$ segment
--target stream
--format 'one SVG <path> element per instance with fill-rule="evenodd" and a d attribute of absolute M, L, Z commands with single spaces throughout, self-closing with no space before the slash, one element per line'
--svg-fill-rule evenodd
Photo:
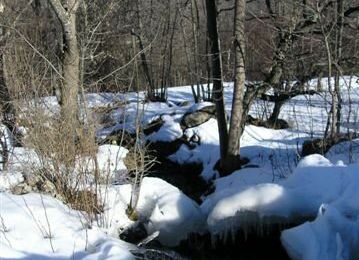
<path fill-rule="evenodd" d="M 234 259 L 290 259 L 282 246 L 280 240 L 280 236 L 281 230 L 297 225 L 297 223 L 270 227 L 270 230 L 259 234 L 255 231 L 247 233 L 239 230 L 235 234 L 231 235 L 225 240 L 212 238 L 209 233 L 203 235 L 193 234 L 186 240 L 181 242 L 180 246 L 173 248 L 168 248 L 161 245 L 157 241 L 152 241 L 145 246 L 144 250 L 149 252 L 151 256 L 138 256 L 138 259 Z M 179 165 L 170 161 L 165 158 L 159 158 L 159 163 L 154 166 L 148 176 L 161 178 L 177 187 L 188 196 L 200 204 L 202 195 L 214 191 L 210 184 L 206 183 L 200 176 L 202 169 L 202 165 L 198 164 Z"/>

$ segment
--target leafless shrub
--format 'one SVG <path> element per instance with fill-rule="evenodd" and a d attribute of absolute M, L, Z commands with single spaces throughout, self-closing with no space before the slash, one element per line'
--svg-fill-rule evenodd
<path fill-rule="evenodd" d="M 23 163 L 27 173 L 27 182 L 34 189 L 41 192 L 49 193 L 59 198 L 74 208 L 86 212 L 91 220 L 98 213 L 102 211 L 102 204 L 99 199 L 97 187 L 98 187 L 99 173 L 97 158 L 98 147 L 95 141 L 95 130 L 97 122 L 87 118 L 86 122 L 69 122 L 60 112 L 56 99 L 48 97 L 52 95 L 50 85 L 56 82 L 50 70 L 46 70 L 46 64 L 33 64 L 30 53 L 23 48 L 12 48 L 13 61 L 9 59 L 7 63 L 8 82 L 11 87 L 18 113 L 18 123 L 26 129 L 26 134 L 21 142 L 23 146 L 32 150 L 36 154 L 36 159 L 32 161 L 33 165 Z"/>

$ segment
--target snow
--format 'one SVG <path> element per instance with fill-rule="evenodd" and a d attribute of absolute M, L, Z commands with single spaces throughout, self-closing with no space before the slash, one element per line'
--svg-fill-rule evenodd
<path fill-rule="evenodd" d="M 293 259 L 301 259 L 305 260 L 320 259 L 358 259 L 359 255 L 359 221 L 357 215 L 354 219 L 350 216 L 346 216 L 339 211 L 334 207 L 324 203 L 320 208 L 316 220 L 312 222 L 307 222 L 301 225 L 285 231 L 282 234 L 281 240 L 289 255 Z"/>
<path fill-rule="evenodd" d="M 238 227 L 246 228 L 245 225 L 253 225 L 256 218 L 252 222 L 249 220 L 242 225 L 241 220 L 242 214 L 248 212 L 256 212 L 260 218 L 267 217 L 280 217 L 287 218 L 289 223 L 291 218 L 302 216 L 315 216 L 318 209 L 323 203 L 329 203 L 345 214 L 353 214 L 356 219 L 359 215 L 359 193 L 352 187 L 359 182 L 359 165 L 351 165 L 347 166 L 339 165 L 334 165 L 327 159 L 319 155 L 311 155 L 304 158 L 288 179 L 277 183 L 265 183 L 249 186 L 243 185 L 238 187 L 237 192 L 229 185 L 229 191 L 223 192 L 226 188 L 223 187 L 210 196 L 208 200 L 202 206 L 208 213 L 207 222 L 212 233 L 217 234 L 231 230 L 226 230 L 227 226 L 225 222 L 230 220 Z M 226 177 L 236 182 L 235 175 Z M 227 180 L 227 184 L 232 183 Z"/>
<path fill-rule="evenodd" d="M 159 230 L 159 241 L 163 244 L 169 246 L 176 246 L 181 240 L 186 239 L 189 234 L 193 232 L 202 232 L 205 219 L 198 205 L 184 194 L 177 188 L 160 179 L 156 178 L 145 177 L 142 182 L 137 209 L 140 218 L 145 224 L 146 229 L 149 235 Z M 131 185 L 120 185 L 110 187 L 107 193 L 107 199 L 105 216 L 110 234 L 115 234 L 126 227 L 131 225 L 131 221 L 126 218 L 125 211 L 130 200 L 131 190 Z"/>
<path fill-rule="evenodd" d="M 202 175 L 204 179 L 208 180 L 212 178 L 216 173 L 214 172 L 213 168 L 219 157 L 219 152 L 218 145 L 219 141 L 218 136 L 218 130 L 217 121 L 211 118 L 206 122 L 196 127 L 186 129 L 185 134 L 189 140 L 195 133 L 199 136 L 201 144 L 194 149 L 189 149 L 186 145 L 182 145 L 177 152 L 169 156 L 168 158 L 175 162 L 180 164 L 189 163 L 202 163 L 204 168 Z"/>
<path fill-rule="evenodd" d="M 354 139 L 354 140 L 342 142 L 332 147 L 329 150 L 326 154 L 326 158 L 327 158 L 333 163 L 340 161 L 346 164 L 353 163 L 358 163 L 359 161 L 359 139 Z"/>
<path fill-rule="evenodd" d="M 2 171 L 0 175 L 0 192 L 7 190 L 10 190 L 11 188 L 24 181 L 23 175 L 19 172 L 6 171 Z"/>
<path fill-rule="evenodd" d="M 325 156 L 311 155 L 299 160 L 302 143 L 306 140 L 323 136 L 329 104 L 327 93 L 312 96 L 304 95 L 293 98 L 284 105 L 280 117 L 290 122 L 291 129 L 275 130 L 247 125 L 241 139 L 241 155 L 250 159 L 248 167 L 221 178 L 213 168 L 219 157 L 219 145 L 217 121 L 212 118 L 201 125 L 183 131 L 180 126 L 181 116 L 190 111 L 194 111 L 213 104 L 208 102 L 196 104 L 191 103 L 179 105 L 183 100 L 192 100 L 190 85 L 168 89 L 168 103 L 145 102 L 143 93 L 114 94 L 106 93 L 86 95 L 86 103 L 91 108 L 111 108 L 106 115 L 110 120 L 97 131 L 97 136 L 103 138 L 113 131 L 123 129 L 133 133 L 138 120 L 143 127 L 160 116 L 165 123 L 159 130 L 147 136 L 147 140 L 169 142 L 184 136 L 188 139 L 196 135 L 200 140 L 191 150 L 186 144 L 168 158 L 177 163 L 203 163 L 201 176 L 208 181 L 213 181 L 215 192 L 202 198 L 203 202 L 200 206 L 175 187 L 160 179 L 145 177 L 142 181 L 137 211 L 149 235 L 158 234 L 158 240 L 165 246 L 176 246 L 192 232 L 203 233 L 207 231 L 214 235 L 223 234 L 254 225 L 277 221 L 288 222 L 299 217 L 316 219 L 284 231 L 281 240 L 289 255 L 295 259 L 359 259 L 359 253 L 359 153 L 359 138 L 332 146 Z M 39 259 L 43 258 L 76 259 L 134 259 L 129 250 L 137 248 L 118 239 L 120 232 L 137 223 L 127 218 L 126 212 L 132 189 L 123 160 L 128 152 L 125 148 L 112 145 L 101 145 L 97 154 L 98 165 L 101 173 L 110 177 L 110 182 L 98 186 L 100 197 L 104 204 L 104 210 L 97 223 L 89 223 L 82 212 L 70 209 L 60 201 L 49 196 L 32 193 L 20 196 L 10 194 L 11 188 L 24 181 L 24 175 L 35 171 L 42 164 L 33 149 L 20 147 L 12 148 L 8 170 L 0 173 L 0 258 Z M 358 131 L 359 81 L 357 77 L 342 77 L 341 82 L 343 103 L 341 132 Z M 255 101 L 250 111 L 251 116 L 266 119 L 273 106 L 271 102 Z M 46 97 L 40 101 L 50 114 L 59 111 L 55 97 Z M 226 112 L 230 115 L 232 83 L 225 83 L 224 89 Z M 78 158 L 78 164 L 88 161 L 88 168 L 94 167 L 90 158 Z M 308 83 L 311 89 L 316 88 L 316 79 Z M 328 81 L 322 78 L 323 90 Z"/>
<path fill-rule="evenodd" d="M 101 145 L 98 149 L 97 156 L 98 166 L 100 171 L 102 175 L 106 177 L 110 177 L 112 181 L 122 180 L 127 173 L 127 169 L 123 161 L 129 151 L 126 148 L 114 145 Z"/>
<path fill-rule="evenodd" d="M 76 259 L 98 259 L 98 256 L 103 256 L 102 260 L 110 257 L 121 256 L 121 259 L 134 259 L 130 253 L 131 246 L 128 244 L 119 240 L 114 241 L 108 238 L 105 233 L 95 226 L 89 227 L 89 224 L 80 212 L 72 210 L 57 200 L 48 196 L 32 193 L 20 196 L 2 192 L 0 195 L 1 209 L 0 213 L 1 217 L 0 248 L 0 259 L 13 259 L 17 258 L 26 259 L 43 259 L 50 258 L 67 259 L 71 258 Z"/>
<path fill-rule="evenodd" d="M 166 115 L 164 115 L 161 117 L 164 122 L 162 126 L 158 131 L 153 133 L 149 135 L 146 139 L 152 142 L 156 142 L 160 141 L 169 142 L 173 141 L 181 137 L 182 135 L 182 130 L 180 124 L 174 120 L 172 116 Z"/>

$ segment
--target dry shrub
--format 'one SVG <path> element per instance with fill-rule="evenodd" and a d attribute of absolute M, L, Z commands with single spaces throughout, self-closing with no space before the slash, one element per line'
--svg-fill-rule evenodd
<path fill-rule="evenodd" d="M 54 98 L 45 98 L 53 95 L 52 86 L 58 82 L 58 78 L 49 67 L 48 63 L 44 61 L 34 61 L 32 52 L 25 46 L 15 47 L 9 50 L 8 57 L 10 54 L 13 58 L 6 61 L 7 82 L 11 89 L 18 113 L 18 124 L 26 129 L 26 134 L 23 138 L 22 145 L 34 151 L 36 164 L 32 165 L 24 164 L 24 170 L 27 174 L 27 181 L 33 190 L 50 194 L 55 196 L 74 208 L 84 211 L 92 221 L 97 214 L 104 209 L 98 195 L 98 188 L 99 172 L 97 160 L 98 147 L 95 140 L 95 132 L 96 122 L 87 117 L 86 122 L 70 121 L 60 113 L 60 108 Z"/>
<path fill-rule="evenodd" d="M 98 148 L 95 139 L 95 134 L 94 127 L 89 126 L 85 127 L 80 125 L 70 125 L 62 120 L 60 116 L 56 115 L 50 115 L 44 110 L 40 108 L 35 108 L 28 106 L 24 112 L 23 122 L 27 127 L 27 134 L 23 141 L 24 146 L 33 150 L 38 158 L 42 170 L 33 171 L 32 174 L 52 183 L 55 187 L 57 197 L 62 198 L 64 202 L 69 204 L 75 208 L 83 210 L 90 214 L 99 213 L 102 207 L 97 194 L 97 189 L 99 178 L 99 170 L 97 166 L 97 152 Z M 44 192 L 50 192 L 46 190 L 41 190 Z"/>

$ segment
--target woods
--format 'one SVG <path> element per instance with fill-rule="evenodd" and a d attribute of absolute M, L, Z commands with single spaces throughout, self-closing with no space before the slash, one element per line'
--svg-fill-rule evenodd
<path fill-rule="evenodd" d="M 358 244 L 354 237 L 358 232 L 358 205 L 352 201 L 357 195 L 358 146 L 359 112 L 359 0 L 148 0 L 0 0 L 0 199 L 5 203 L 0 212 L 0 258 L 55 257 L 80 259 L 88 257 L 104 259 L 123 254 L 125 259 L 146 258 L 151 252 L 170 259 L 260 259 L 270 256 L 274 258 L 313 259 L 356 259 Z M 41 234 L 37 243 L 48 246 L 33 247 L 21 238 L 25 228 L 34 222 L 33 235 Z M 318 242 L 315 246 L 305 246 L 305 236 Z M 73 224 L 64 228 L 62 218 Z M 28 212 L 28 216 L 19 213 L 22 209 Z"/>

